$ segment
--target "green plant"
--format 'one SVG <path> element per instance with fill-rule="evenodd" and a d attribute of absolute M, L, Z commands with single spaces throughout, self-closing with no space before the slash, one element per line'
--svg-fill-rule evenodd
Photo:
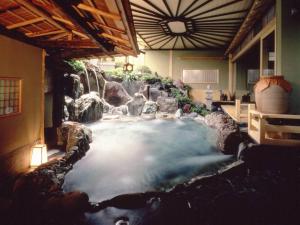
<path fill-rule="evenodd" d="M 82 62 L 78 60 L 65 60 L 66 63 L 70 66 L 71 66 L 75 73 L 78 73 L 84 71 L 85 66 L 84 66 L 83 62 Z"/>
<path fill-rule="evenodd" d="M 206 107 L 199 105 L 192 105 L 191 110 L 191 112 L 194 112 L 202 116 L 205 116 L 210 113 L 206 108 Z"/>
<path fill-rule="evenodd" d="M 176 88 L 171 88 L 171 96 L 175 98 L 177 100 L 179 108 L 181 108 L 186 104 L 192 104 L 192 100 L 178 89 Z"/>
<path fill-rule="evenodd" d="M 139 76 L 137 74 L 133 73 L 127 73 L 125 74 L 124 75 L 124 80 L 130 81 L 134 81 L 139 80 Z"/>
<path fill-rule="evenodd" d="M 185 96 L 179 96 L 177 97 L 176 98 L 177 102 L 178 100 L 178 105 L 181 109 L 184 105 L 188 104 L 192 104 L 192 101 L 189 97 Z"/>
<path fill-rule="evenodd" d="M 152 74 L 152 71 L 151 70 L 148 66 L 142 65 L 140 66 L 139 66 L 135 69 L 136 73 L 145 74 Z"/>
<path fill-rule="evenodd" d="M 173 84 L 173 80 L 172 79 L 168 77 L 165 77 L 161 79 L 162 84 L 172 86 Z"/>
<path fill-rule="evenodd" d="M 192 89 L 191 86 L 190 86 L 186 84 L 185 83 L 183 89 L 188 91 L 188 92 Z"/>
<path fill-rule="evenodd" d="M 140 75 L 140 79 L 144 81 L 149 84 L 153 84 L 157 82 L 161 82 L 161 78 L 157 76 L 150 73 L 145 73 Z"/>

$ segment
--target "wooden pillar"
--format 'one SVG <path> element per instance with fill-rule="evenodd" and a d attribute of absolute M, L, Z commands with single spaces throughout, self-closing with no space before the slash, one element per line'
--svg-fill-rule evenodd
<path fill-rule="evenodd" d="M 45 143 L 44 127 L 44 123 L 45 107 L 45 92 L 44 94 L 45 86 L 45 62 L 46 52 L 44 49 L 42 52 L 42 67 L 41 74 L 40 99 L 40 141 L 41 143 Z"/>
<path fill-rule="evenodd" d="M 264 39 L 260 38 L 260 76 L 263 76 L 263 69 L 264 65 L 263 67 L 264 64 L 263 59 L 264 61 L 264 57 L 263 55 L 264 51 L 263 46 L 263 40 Z"/>
<path fill-rule="evenodd" d="M 240 122 L 241 118 L 241 100 L 237 99 L 236 98 L 235 107 L 235 115 L 238 122 Z"/>
<path fill-rule="evenodd" d="M 173 50 L 170 50 L 169 53 L 169 72 L 168 76 L 172 79 L 173 79 Z"/>
<path fill-rule="evenodd" d="M 228 74 L 229 78 L 228 87 L 229 93 L 233 93 L 234 91 L 234 84 L 233 86 L 234 80 L 233 82 L 234 78 L 234 64 L 232 60 L 232 54 L 229 54 L 229 60 L 228 58 L 229 67 L 228 65 L 229 70 Z"/>

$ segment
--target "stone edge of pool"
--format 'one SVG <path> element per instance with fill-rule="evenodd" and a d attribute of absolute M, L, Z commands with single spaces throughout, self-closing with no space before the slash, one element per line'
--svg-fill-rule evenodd
<path fill-rule="evenodd" d="M 82 158 L 89 149 L 89 144 L 92 140 L 91 130 L 82 124 L 74 122 L 65 122 L 60 129 L 60 140 L 66 147 L 67 153 L 63 158 L 49 162 L 22 176 L 15 181 L 13 189 L 13 197 L 11 203 L 12 207 L 26 211 L 32 209 L 32 204 L 35 210 L 40 211 L 35 215 L 41 219 L 41 214 L 46 225 L 47 218 L 53 217 L 53 214 L 60 215 L 83 215 L 84 212 L 96 212 L 107 207 L 134 208 L 143 206 L 151 197 L 160 198 L 165 200 L 174 195 L 191 191 L 194 192 L 193 187 L 212 180 L 224 179 L 229 185 L 233 185 L 230 180 L 230 177 L 239 176 L 245 176 L 247 173 L 247 169 L 248 164 L 244 162 L 247 150 L 252 149 L 258 149 L 263 152 L 266 147 L 262 146 L 254 145 L 248 138 L 242 135 L 232 120 L 222 113 L 213 113 L 203 118 L 194 118 L 195 121 L 200 122 L 216 129 L 218 134 L 218 145 L 219 149 L 231 154 L 237 154 L 240 146 L 239 158 L 243 159 L 229 165 L 224 169 L 220 170 L 216 173 L 208 176 L 198 176 L 185 183 L 176 185 L 173 189 L 168 192 L 148 192 L 117 196 L 110 200 L 104 201 L 100 203 L 90 203 L 88 195 L 81 192 L 74 192 L 64 193 L 62 189 L 65 175 L 72 169 L 72 165 Z M 258 158 L 251 153 L 247 158 L 254 162 L 253 158 Z"/>

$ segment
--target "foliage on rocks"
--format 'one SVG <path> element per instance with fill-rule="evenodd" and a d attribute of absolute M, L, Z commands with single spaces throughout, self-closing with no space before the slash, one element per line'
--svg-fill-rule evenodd
<path fill-rule="evenodd" d="M 84 71 L 84 66 L 83 62 L 82 62 L 78 60 L 65 60 L 66 63 L 71 66 L 75 73 L 79 73 L 83 71 Z"/>
<path fill-rule="evenodd" d="M 210 112 L 205 106 L 196 104 L 197 105 L 193 105 L 191 108 L 191 112 L 194 112 L 202 116 L 205 116 L 209 114 Z"/>

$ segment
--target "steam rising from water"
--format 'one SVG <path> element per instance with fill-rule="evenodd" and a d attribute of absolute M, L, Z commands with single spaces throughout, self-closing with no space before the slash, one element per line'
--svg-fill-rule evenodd
<path fill-rule="evenodd" d="M 73 170 L 66 175 L 64 187 L 65 191 L 79 190 L 88 193 L 91 201 L 99 202 L 116 196 L 121 194 L 139 192 L 161 189 L 165 189 L 186 181 L 197 174 L 218 169 L 222 165 L 229 162 L 231 157 L 218 153 L 215 146 L 216 140 L 216 136 L 215 131 L 193 121 L 174 121 L 155 120 L 151 121 L 129 122 L 99 122 L 91 124 L 90 127 L 93 131 L 93 142 L 90 149 L 85 157 L 75 164 Z"/>

